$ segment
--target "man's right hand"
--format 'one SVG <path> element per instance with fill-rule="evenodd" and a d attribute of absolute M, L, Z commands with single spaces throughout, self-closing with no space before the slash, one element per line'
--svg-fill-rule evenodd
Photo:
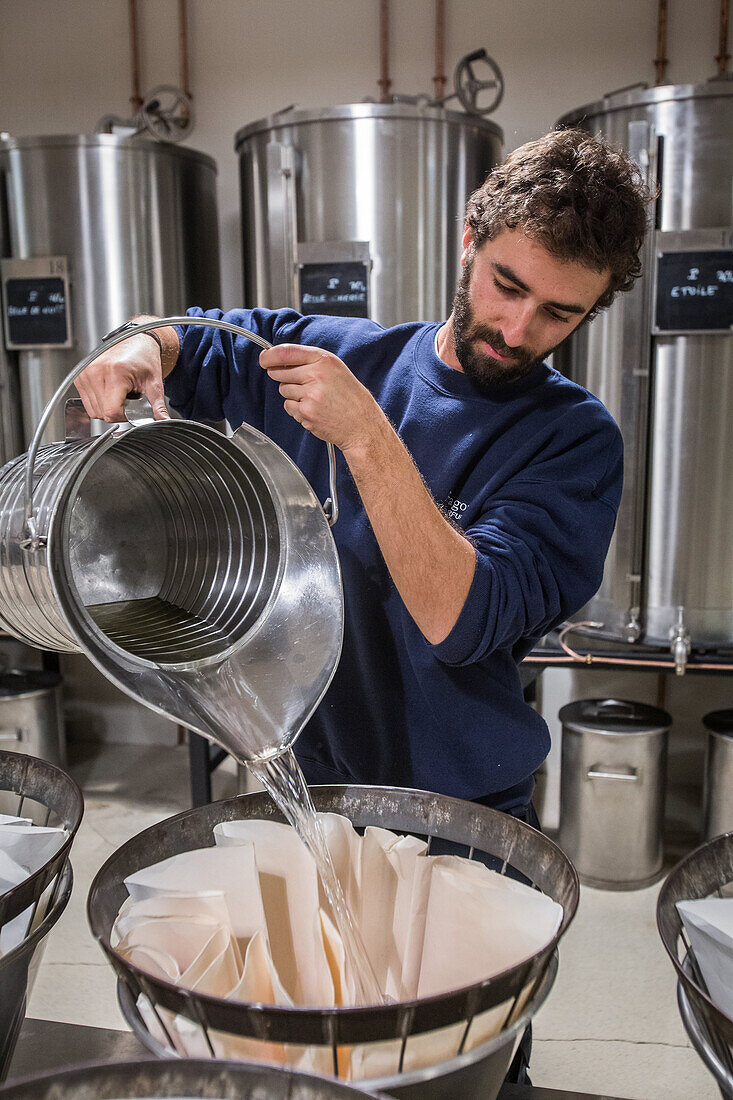
<path fill-rule="evenodd" d="M 134 334 L 93 361 L 77 378 L 75 384 L 86 410 L 90 417 L 114 423 L 125 421 L 124 405 L 126 397 L 132 392 L 143 393 L 150 401 L 155 419 L 168 419 L 169 415 L 165 403 L 163 379 L 175 363 L 178 352 L 178 340 L 174 328 L 154 330 L 160 335 L 164 350 L 163 357 L 155 340 L 145 333 Z M 168 369 L 164 370 L 162 359 L 166 361 Z M 141 322 L 153 317 L 136 318 Z"/>

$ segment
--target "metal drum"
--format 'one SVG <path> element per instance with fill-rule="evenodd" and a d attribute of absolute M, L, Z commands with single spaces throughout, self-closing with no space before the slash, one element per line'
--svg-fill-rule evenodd
<path fill-rule="evenodd" d="M 670 644 L 682 672 L 688 647 L 722 646 L 733 641 L 733 503 L 728 474 L 733 465 L 733 395 L 728 381 L 733 371 L 733 305 L 733 240 L 731 198 L 733 183 L 733 87 L 730 82 L 712 81 L 704 85 L 664 86 L 618 93 L 566 115 L 559 121 L 603 136 L 630 151 L 650 183 L 661 187 L 654 226 L 645 244 L 644 276 L 605 313 L 575 334 L 556 354 L 557 366 L 603 400 L 619 424 L 625 443 L 625 482 L 618 523 L 599 592 L 577 618 L 603 621 L 606 633 L 618 639 Z"/>
<path fill-rule="evenodd" d="M 82 351 L 100 343 L 104 334 L 129 317 L 144 313 L 159 316 L 181 313 L 190 305 L 217 306 L 220 295 L 215 161 L 191 149 L 138 138 L 93 134 L 7 138 L 0 142 L 0 204 L 5 193 L 8 208 L 0 213 L 0 224 L 7 214 L 8 238 L 2 255 L 10 258 L 13 266 L 4 268 L 4 277 L 37 278 L 44 262 L 51 263 L 63 283 L 69 310 L 68 341 L 58 343 L 60 334 L 38 333 L 38 343 L 8 352 L 20 372 L 25 439 L 28 444 L 43 411 L 62 379 L 79 359 Z M 64 437 L 64 423 L 61 409 L 51 422 L 44 443 Z M 6 461 L 23 448 L 8 451 Z"/>
<path fill-rule="evenodd" d="M 240 168 L 245 296 L 248 304 L 275 307 L 290 306 L 304 313 L 332 313 L 369 317 L 387 327 L 405 321 L 445 319 L 450 310 L 460 266 L 461 237 L 467 197 L 481 184 L 500 156 L 504 134 L 494 123 L 476 115 L 405 104 L 362 103 L 315 110 L 290 110 L 252 123 L 238 132 L 235 142 Z"/>
<path fill-rule="evenodd" d="M 101 353 L 135 333 L 176 323 L 218 327 L 270 347 L 265 340 L 228 322 L 182 317 L 124 326 L 76 366 L 48 406 L 28 453 L 0 470 L 0 625 L 30 645 L 64 651 L 82 650 L 117 686 L 148 706 L 211 738 L 214 726 L 220 743 L 242 760 L 242 745 L 226 743 L 227 730 L 211 709 L 228 703 L 239 725 L 251 730 L 247 759 L 273 755 L 289 746 L 325 692 L 339 659 L 343 629 L 343 599 L 337 554 L 324 511 L 303 475 L 279 447 L 255 429 L 243 425 L 230 439 L 210 426 L 178 419 L 157 421 L 136 413 L 133 421 L 94 438 L 70 440 L 38 450 L 39 439 L 58 399 L 72 379 Z M 327 448 L 332 478 L 330 519 L 336 516 L 333 448 Z M 307 653 L 296 648 L 302 636 L 308 637 Z"/>
<path fill-rule="evenodd" d="M 584 884 L 610 889 L 636 889 L 653 883 L 661 874 L 663 857 L 663 827 L 668 733 L 672 718 L 663 710 L 643 704 L 610 699 L 576 701 L 561 708 L 562 742 L 561 801 L 559 843 L 573 861 Z"/>
<path fill-rule="evenodd" d="M 0 671 L 0 748 L 43 758 L 61 767 L 65 766 L 66 747 L 62 695 L 62 676 L 52 671 L 18 670 Z"/>
<path fill-rule="evenodd" d="M 704 715 L 703 723 L 707 731 L 707 739 L 703 799 L 703 822 L 702 839 L 706 840 L 733 830 L 733 710 L 721 710 Z"/>

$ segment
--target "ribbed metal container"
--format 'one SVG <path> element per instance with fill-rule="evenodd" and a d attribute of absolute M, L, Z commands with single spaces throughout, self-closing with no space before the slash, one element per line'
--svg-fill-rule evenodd
<path fill-rule="evenodd" d="M 324 695 L 338 662 L 343 636 L 343 596 L 338 558 L 330 529 L 338 514 L 334 445 L 326 444 L 330 497 L 322 507 L 302 473 L 276 444 L 247 424 L 229 437 L 209 426 L 180 419 L 155 420 L 145 399 L 125 403 L 126 424 L 93 438 L 79 400 L 67 407 L 69 439 L 39 450 L 41 435 L 72 381 L 101 354 L 135 334 L 174 324 L 214 327 L 271 347 L 258 335 L 226 321 L 182 316 L 122 325 L 73 368 L 43 412 L 27 455 L 0 471 L 0 625 L 28 644 L 65 651 L 81 650 L 117 686 L 152 709 L 217 742 L 241 761 L 272 757 L 290 746 Z"/>
<path fill-rule="evenodd" d="M 26 538 L 24 504 L 24 482 L 26 459 L 25 454 L 0 470 L 0 544 L 2 556 L 0 562 L 0 623 L 4 629 L 28 644 L 41 648 L 71 653 L 78 649 L 56 602 L 46 561 L 46 554 L 27 554 L 22 545 Z M 81 443 L 52 444 L 40 452 L 36 467 L 38 479 L 36 501 L 36 512 L 41 530 L 48 531 L 52 513 L 65 486 L 87 454 L 87 447 Z"/>
<path fill-rule="evenodd" d="M 48 542 L 36 550 L 24 546 L 23 481 L 26 461 L 20 458 L 0 473 L 0 540 L 7 556 L 0 571 L 0 622 L 31 645 L 76 652 L 79 626 L 146 661 L 169 665 L 202 660 L 222 653 L 242 638 L 265 604 L 279 564 L 278 528 L 274 506 L 257 471 L 221 433 L 202 425 L 172 420 L 114 432 L 89 443 L 55 444 L 40 452 L 34 501 L 35 520 Z M 73 604 L 72 624 L 60 608 Z"/>

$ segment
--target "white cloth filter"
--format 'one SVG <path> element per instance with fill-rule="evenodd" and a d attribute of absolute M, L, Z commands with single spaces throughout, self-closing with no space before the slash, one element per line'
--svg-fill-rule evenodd
<path fill-rule="evenodd" d="M 0 818 L 0 895 L 20 884 L 37 871 L 60 850 L 66 838 L 66 832 L 63 828 L 43 827 L 34 825 L 31 819 L 2 814 Z M 31 926 L 32 906 L 5 924 L 0 929 L 0 957 L 15 949 L 32 930 Z M 53 884 L 44 891 L 36 910 L 33 927 L 37 926 L 45 915 Z"/>
<path fill-rule="evenodd" d="M 215 847 L 184 852 L 131 875 L 125 881 L 129 894 L 113 928 L 112 945 L 136 966 L 200 993 L 251 1003 L 329 1007 L 354 1003 L 353 983 L 340 936 L 321 891 L 314 861 L 290 825 L 250 819 L 219 823 L 214 830 Z M 329 849 L 352 916 L 360 931 L 379 985 L 390 999 L 400 1001 L 437 994 L 486 979 L 536 954 L 552 940 L 562 921 L 563 907 L 537 891 L 487 869 L 479 862 L 452 856 L 428 856 L 425 841 L 370 826 L 361 837 L 344 816 L 320 814 Z M 260 1059 L 322 1074 L 333 1074 L 332 1048 L 304 1048 L 210 1032 L 209 1037 L 218 1057 Z M 357 1080 L 397 1072 L 401 1042 L 396 1040 L 339 1049 L 339 1076 Z M 418 1069 L 454 1056 L 466 1026 L 462 1023 L 407 1040 L 404 1069 Z M 198 1025 L 183 1017 L 161 1012 L 177 1053 L 190 1057 L 209 1055 L 206 1040 Z M 505 1025 L 513 1001 L 484 1013 L 471 1024 L 465 1050 L 486 1041 Z M 169 1046 L 150 1004 L 141 996 L 138 1006 L 153 1035 Z"/>
<path fill-rule="evenodd" d="M 709 898 L 677 902 L 677 908 L 688 934 L 690 942 L 712 1000 L 727 1016 L 733 1019 L 733 898 Z"/>

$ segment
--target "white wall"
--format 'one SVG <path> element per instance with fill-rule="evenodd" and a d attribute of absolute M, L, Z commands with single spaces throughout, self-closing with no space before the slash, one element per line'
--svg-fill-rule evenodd
<path fill-rule="evenodd" d="M 378 97 L 378 0 L 189 0 L 190 72 L 198 122 L 188 144 L 215 157 L 218 162 L 224 307 L 241 303 L 237 162 L 232 146 L 235 132 L 249 122 L 294 103 L 302 107 L 324 106 Z M 505 133 L 507 150 L 548 130 L 562 113 L 600 97 L 604 92 L 642 80 L 654 82 L 657 0 L 446 0 L 446 73 L 451 75 L 459 57 L 483 45 L 502 67 L 506 83 L 505 99 L 494 117 Z M 130 90 L 127 0 L 0 0 L 0 128 L 16 135 L 92 131 L 102 114 L 128 112 Z M 668 79 L 676 83 L 705 81 L 716 69 L 718 0 L 669 0 Z M 433 0 L 392 0 L 392 91 L 432 94 L 434 69 Z M 143 89 L 178 81 L 176 0 L 139 0 Z"/>
<path fill-rule="evenodd" d="M 215 157 L 218 163 L 224 307 L 240 304 L 241 292 L 237 164 L 233 148 L 234 133 L 247 123 L 294 103 L 304 108 L 378 97 L 378 0 L 189 0 L 190 69 L 197 121 L 189 144 Z M 613 89 L 643 80 L 654 82 L 657 0 L 447 0 L 446 70 L 449 75 L 460 57 L 482 45 L 498 61 L 506 81 L 505 99 L 494 117 L 505 131 L 507 150 L 548 130 L 560 115 Z M 127 0 L 0 0 L 0 129 L 19 135 L 91 131 L 102 114 L 128 112 L 130 90 Z M 70 724 L 75 732 L 128 739 L 174 739 L 176 729 L 146 712 L 131 714 L 132 703 L 113 697 L 92 671 L 76 660 L 66 663 L 75 702 Z M 675 83 L 705 81 L 716 69 L 718 0 L 669 0 L 668 79 Z M 433 92 L 433 0 L 392 0 L 392 91 L 403 93 Z M 139 0 L 142 46 L 142 88 L 178 81 L 176 0 Z M 605 675 L 551 671 L 545 674 L 544 713 L 557 735 L 556 711 L 566 699 L 603 691 L 644 700 L 656 686 L 647 673 L 615 680 Z M 730 700 L 729 681 L 688 677 L 670 689 L 675 709 L 688 715 L 682 728 L 697 736 L 697 716 Z M 555 736 L 549 794 L 556 793 L 558 740 Z M 556 799 L 548 798 L 549 821 L 556 815 Z"/>

